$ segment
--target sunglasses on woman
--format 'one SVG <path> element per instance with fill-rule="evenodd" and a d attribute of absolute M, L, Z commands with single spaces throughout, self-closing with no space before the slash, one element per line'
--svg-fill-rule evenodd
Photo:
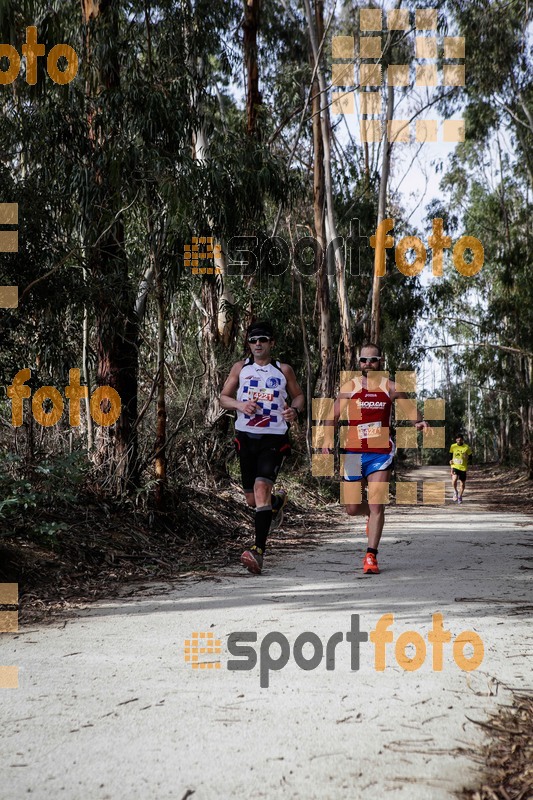
<path fill-rule="evenodd" d="M 270 341 L 269 337 L 265 336 L 254 336 L 249 338 L 248 337 L 248 342 L 252 344 L 258 343 L 266 343 Z"/>
<path fill-rule="evenodd" d="M 365 363 L 372 363 L 372 364 L 376 363 L 380 361 L 380 357 L 361 357 L 360 356 L 359 361 Z"/>

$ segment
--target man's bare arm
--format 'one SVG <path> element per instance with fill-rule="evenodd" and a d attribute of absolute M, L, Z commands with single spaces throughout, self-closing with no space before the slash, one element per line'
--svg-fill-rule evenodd
<path fill-rule="evenodd" d="M 305 405 L 305 397 L 303 391 L 297 381 L 294 371 L 290 365 L 282 363 L 281 368 L 287 382 L 287 390 L 291 400 L 291 406 L 285 408 L 282 412 L 283 418 L 287 421 L 294 421 L 297 417 L 299 412 L 303 412 Z"/>
<path fill-rule="evenodd" d="M 405 392 L 396 391 L 395 383 L 389 380 L 389 395 L 392 401 L 394 401 L 397 399 L 412 399 L 414 398 L 409 398 L 408 394 Z M 413 422 L 412 420 L 414 426 L 419 430 L 426 429 L 431 427 L 427 421 L 423 419 L 421 412 L 417 409 L 417 420 Z"/>
<path fill-rule="evenodd" d="M 255 401 L 249 400 L 245 402 L 237 401 L 235 397 L 239 383 L 239 374 L 245 361 L 241 361 L 234 364 L 222 389 L 219 400 L 222 407 L 227 410 L 237 410 L 249 415 L 254 414 L 257 408 Z"/>
<path fill-rule="evenodd" d="M 321 421 L 323 426 L 334 426 L 335 430 L 337 430 L 339 420 L 344 414 L 347 404 L 351 398 L 354 391 L 353 382 L 349 381 L 341 387 L 341 389 L 334 403 L 334 419 L 325 419 Z M 326 453 L 331 452 L 331 448 L 323 447 L 321 452 Z"/>

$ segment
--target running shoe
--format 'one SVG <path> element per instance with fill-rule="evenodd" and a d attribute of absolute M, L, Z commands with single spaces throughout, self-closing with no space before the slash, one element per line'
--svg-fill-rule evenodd
<path fill-rule="evenodd" d="M 250 549 L 243 552 L 240 559 L 241 563 L 253 574 L 261 574 L 263 563 L 263 551 L 254 544 Z"/>
<path fill-rule="evenodd" d="M 453 499 L 454 502 L 458 501 L 458 496 L 457 492 L 454 492 Z"/>
<path fill-rule="evenodd" d="M 280 528 L 283 522 L 284 516 L 284 508 L 288 499 L 288 494 L 283 488 L 273 492 L 273 497 L 280 498 L 278 502 L 279 504 L 277 509 L 272 511 L 272 520 L 269 531 L 271 532 Z"/>
<path fill-rule="evenodd" d="M 379 574 L 380 571 L 378 567 L 377 560 L 376 556 L 371 553 L 366 553 L 363 563 L 363 573 L 366 574 L 370 573 L 375 574 Z"/>
<path fill-rule="evenodd" d="M 457 501 L 459 506 L 460 505 L 462 504 L 462 498 L 460 497 L 459 496 Z"/>

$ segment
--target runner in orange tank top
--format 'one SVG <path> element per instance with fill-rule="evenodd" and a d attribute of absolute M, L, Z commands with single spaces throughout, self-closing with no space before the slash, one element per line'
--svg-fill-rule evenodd
<path fill-rule="evenodd" d="M 367 517 L 368 548 L 363 563 L 363 573 L 368 574 L 378 574 L 377 554 L 384 524 L 385 503 L 371 502 L 363 498 L 363 490 L 377 483 L 389 484 L 395 448 L 390 435 L 392 407 L 395 400 L 408 397 L 407 393 L 397 391 L 394 382 L 388 378 L 386 372 L 382 377 L 371 374 L 381 371 L 382 359 L 380 347 L 373 343 L 362 345 L 359 361 L 361 375 L 343 385 L 335 404 L 335 426 L 341 417 L 349 422 L 343 450 L 343 458 L 345 488 L 350 483 L 360 482 L 361 488 L 360 502 L 351 502 L 349 495 L 344 505 L 349 516 L 363 515 Z M 414 424 L 417 429 L 430 428 L 428 424 L 417 411 L 417 420 Z"/>

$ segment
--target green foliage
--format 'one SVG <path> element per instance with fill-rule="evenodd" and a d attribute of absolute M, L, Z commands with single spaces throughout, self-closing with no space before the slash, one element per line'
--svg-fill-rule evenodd
<path fill-rule="evenodd" d="M 41 538 L 46 537 L 53 541 L 58 532 L 68 529 L 69 525 L 64 521 L 52 520 L 51 516 L 60 515 L 76 505 L 87 473 L 87 464 L 83 454 L 77 452 L 64 456 L 58 456 L 42 461 L 33 469 L 28 468 L 21 457 L 9 453 L 0 457 L 0 535 L 7 536 L 22 534 L 31 538 Z"/>

